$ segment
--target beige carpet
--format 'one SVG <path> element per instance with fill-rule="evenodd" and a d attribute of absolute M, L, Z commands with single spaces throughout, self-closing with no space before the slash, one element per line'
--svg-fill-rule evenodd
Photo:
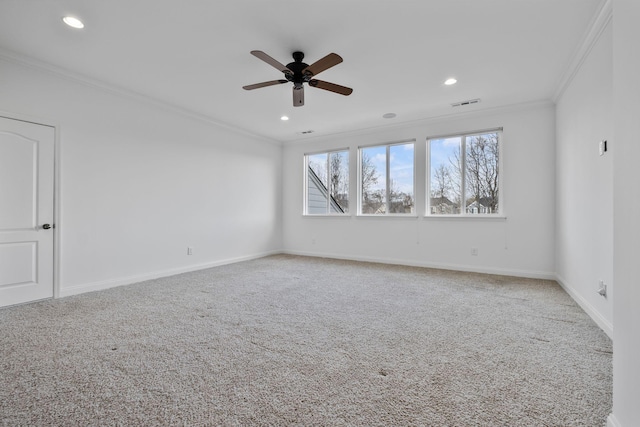
<path fill-rule="evenodd" d="M 78 296 L 0 310 L 0 426 L 172 425 L 184 426 L 603 426 L 612 406 L 612 347 L 609 339 L 555 282 L 280 255 Z"/>

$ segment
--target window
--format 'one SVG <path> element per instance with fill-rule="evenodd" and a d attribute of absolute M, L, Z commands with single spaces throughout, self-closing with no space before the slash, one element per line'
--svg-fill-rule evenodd
<path fill-rule="evenodd" d="M 305 155 L 306 197 L 306 215 L 312 215 L 344 214 L 349 212 L 349 154 L 348 150 Z"/>
<path fill-rule="evenodd" d="M 429 167 L 428 181 L 429 197 L 427 213 L 433 215 L 463 215 L 500 214 L 500 181 L 499 168 L 501 131 L 497 130 L 478 133 L 428 139 Z"/>
<path fill-rule="evenodd" d="M 360 148 L 359 169 L 360 203 L 360 213 L 367 215 L 407 214 L 413 214 L 415 209 L 414 192 L 414 143 L 410 142 Z"/>

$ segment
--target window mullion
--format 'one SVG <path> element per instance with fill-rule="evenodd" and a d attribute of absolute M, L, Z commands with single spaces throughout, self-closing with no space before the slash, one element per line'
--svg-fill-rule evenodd
<path fill-rule="evenodd" d="M 357 157 L 357 173 L 356 192 L 357 192 L 356 196 L 358 213 L 361 214 L 363 213 L 363 187 L 362 189 L 363 184 L 362 163 L 362 150 L 358 148 Z"/>
<path fill-rule="evenodd" d="M 327 203 L 326 207 L 327 211 L 326 210 L 327 214 L 331 214 L 331 186 L 330 171 L 330 167 L 331 153 L 329 152 L 327 153 L 326 166 L 327 188 L 327 194 L 328 192 L 326 199 Z"/>
<path fill-rule="evenodd" d="M 467 135 L 463 135 L 461 142 L 461 166 L 460 164 L 461 172 L 461 207 L 460 214 L 462 215 L 466 214 L 466 151 Z"/>
<path fill-rule="evenodd" d="M 390 210 L 390 150 L 391 146 L 387 144 L 386 149 L 386 205 L 385 214 L 389 216 Z"/>

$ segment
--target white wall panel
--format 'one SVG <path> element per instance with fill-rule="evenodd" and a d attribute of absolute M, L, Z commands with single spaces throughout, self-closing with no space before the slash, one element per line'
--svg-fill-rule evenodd
<path fill-rule="evenodd" d="M 284 148 L 283 176 L 284 218 L 284 247 L 286 252 L 347 258 L 537 277 L 554 277 L 554 182 L 555 178 L 554 123 L 554 106 L 547 104 L 536 104 L 424 122 L 417 124 L 331 137 L 315 138 L 288 144 Z M 503 126 L 504 153 L 503 171 L 505 219 L 463 219 L 423 218 L 424 213 L 426 137 L 489 129 Z M 416 198 L 418 210 L 418 218 L 384 218 L 359 217 L 355 216 L 357 147 L 366 145 L 416 139 Z M 349 147 L 352 171 L 351 198 L 353 213 L 347 218 L 318 218 L 302 217 L 303 185 L 302 157 L 306 153 Z M 478 256 L 471 255 L 471 248 L 478 248 Z"/>
<path fill-rule="evenodd" d="M 225 128 L 135 97 L 129 97 L 47 71 L 0 58 L 0 111 L 22 117 L 34 117 L 57 126 L 59 147 L 59 217 L 56 225 L 60 236 L 60 293 L 64 295 L 215 264 L 279 251 L 281 247 L 281 147 L 277 144 L 232 131 Z M 187 255 L 187 247 L 193 247 L 193 255 Z"/>
<path fill-rule="evenodd" d="M 615 282 L 613 368 L 614 383 L 613 392 L 613 413 L 609 424 L 618 427 L 631 427 L 640 425 L 640 409 L 638 394 L 640 387 L 640 331 L 640 281 L 638 273 L 638 245 L 640 241 L 640 198 L 638 192 L 640 177 L 638 162 L 640 158 L 640 108 L 638 102 L 640 98 L 640 51 L 637 46 L 640 35 L 640 3 L 636 0 L 613 0 L 614 15 L 613 50 L 614 100 L 613 104 L 615 139 L 611 149 L 614 157 L 614 278 Z"/>
<path fill-rule="evenodd" d="M 608 24 L 557 103 L 557 195 L 556 199 L 557 221 L 556 251 L 557 257 L 556 267 L 559 280 L 568 291 L 611 336 L 612 330 L 612 303 L 615 291 L 613 280 L 613 160 L 614 152 L 612 102 L 613 91 L 612 58 L 612 25 Z M 603 298 L 596 293 L 601 279 L 608 285 L 608 298 Z M 610 149 L 603 155 L 599 155 L 599 143 L 606 139 Z"/>

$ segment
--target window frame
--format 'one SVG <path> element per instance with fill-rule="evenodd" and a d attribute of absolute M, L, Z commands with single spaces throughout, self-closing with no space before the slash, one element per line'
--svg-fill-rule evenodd
<path fill-rule="evenodd" d="M 351 152 L 350 148 L 337 148 L 339 149 L 324 150 L 304 153 L 303 158 L 303 216 L 316 217 L 340 217 L 351 216 L 352 205 L 351 196 Z M 342 153 L 347 152 L 347 176 L 346 178 L 349 188 L 347 193 L 349 198 L 349 206 L 347 212 L 332 212 L 330 205 L 331 205 L 331 188 L 326 188 L 329 196 L 327 199 L 327 213 L 309 213 L 309 157 L 323 154 L 327 155 L 327 179 L 329 179 L 330 173 L 330 157 L 332 153 Z M 330 186 L 329 181 L 326 185 Z"/>
<path fill-rule="evenodd" d="M 418 216 L 418 210 L 416 198 L 416 182 L 417 161 L 416 150 L 417 140 L 413 138 L 411 139 L 390 142 L 361 145 L 357 147 L 357 176 L 356 180 L 357 190 L 357 209 L 356 216 L 360 217 L 375 218 L 402 217 L 412 217 L 414 218 Z M 413 212 L 409 213 L 395 213 L 389 212 L 390 200 L 390 183 L 391 179 L 390 150 L 392 146 L 401 145 L 406 145 L 413 144 L 413 178 L 412 182 L 413 206 Z M 375 147 L 385 147 L 386 158 L 385 165 L 385 214 L 365 213 L 362 212 L 362 199 L 363 195 L 362 188 L 362 153 L 364 149 Z"/>
<path fill-rule="evenodd" d="M 501 219 L 505 218 L 504 198 L 503 194 L 504 190 L 504 175 L 503 160 L 504 156 L 503 131 L 503 127 L 492 128 L 473 131 L 440 135 L 430 136 L 426 138 L 426 156 L 425 179 L 425 203 L 424 218 L 471 218 L 494 219 Z M 466 205 L 462 208 L 460 213 L 456 214 L 435 214 L 431 213 L 431 141 L 452 138 L 461 138 L 461 159 L 465 173 L 462 174 L 461 181 L 461 187 L 465 193 L 462 200 L 466 200 L 466 162 L 467 148 L 466 141 L 467 137 L 480 135 L 497 133 L 498 142 L 498 212 L 494 213 L 476 213 L 478 214 L 467 213 Z"/>

